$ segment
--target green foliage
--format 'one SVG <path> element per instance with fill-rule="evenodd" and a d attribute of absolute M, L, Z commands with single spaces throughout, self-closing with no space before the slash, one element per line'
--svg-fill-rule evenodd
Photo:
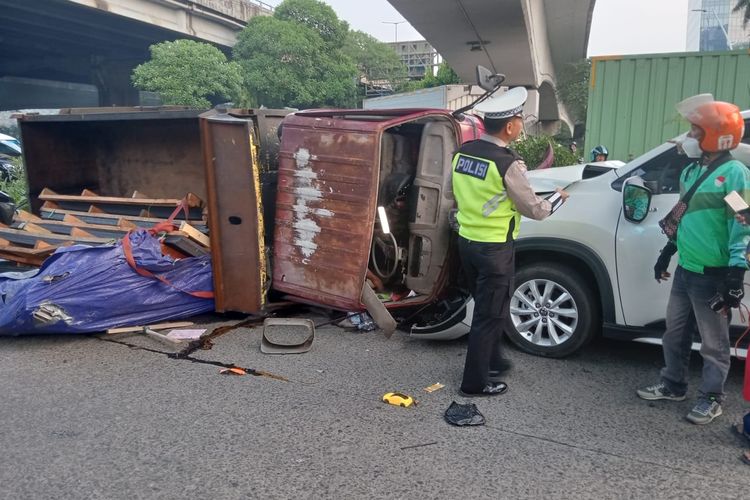
<path fill-rule="evenodd" d="M 224 54 L 214 46 L 190 40 L 178 40 L 171 42 L 164 42 L 150 46 L 151 59 L 135 68 L 132 77 L 133 84 L 139 89 L 158 93 L 165 104 L 190 106 L 197 108 L 207 108 L 211 106 L 210 97 L 216 97 L 224 99 L 235 99 L 239 96 L 242 80 L 240 67 L 237 63 L 229 62 Z"/>
<path fill-rule="evenodd" d="M 326 3 L 316 0 L 285 0 L 274 10 L 274 17 L 280 20 L 288 21 L 311 29 L 321 37 L 325 44 L 332 48 L 338 48 L 345 42 L 349 29 L 348 24 L 344 21 L 339 20 L 334 10 Z"/>
<path fill-rule="evenodd" d="M 367 83 L 388 86 L 395 91 L 400 90 L 407 77 L 408 71 L 406 66 L 401 59 L 391 47 L 379 41 L 367 33 L 351 30 L 348 35 L 342 51 L 357 65 L 358 80 L 362 85 Z M 360 99 L 364 97 L 364 87 L 360 85 Z"/>
<path fill-rule="evenodd" d="M 461 80 L 452 68 L 444 60 L 438 67 L 437 74 L 435 75 L 429 73 L 421 80 L 411 82 L 403 89 L 406 91 L 410 91 L 453 84 L 460 84 Z"/>
<path fill-rule="evenodd" d="M 587 110 L 589 90 L 589 84 L 591 69 L 591 61 L 587 59 L 574 63 L 566 64 L 558 74 L 557 85 L 557 93 L 559 98 L 565 105 L 577 123 L 585 123 Z"/>
<path fill-rule="evenodd" d="M 239 35 L 233 52 L 235 60 L 241 65 L 247 94 L 250 98 L 249 105 L 257 106 L 310 108 L 323 106 L 350 107 L 355 104 L 357 67 L 343 52 L 340 47 L 332 47 L 313 29 L 295 22 L 274 17 L 260 16 L 252 19 Z"/>
<path fill-rule="evenodd" d="M 750 21 L 750 0 L 737 0 L 737 4 L 734 6 L 733 11 L 734 12 L 744 11 L 743 24 L 743 28 L 747 26 Z"/>
<path fill-rule="evenodd" d="M 554 138 L 546 135 L 538 135 L 536 136 L 526 136 L 514 142 L 511 146 L 517 153 L 523 157 L 529 170 L 535 169 L 544 159 L 549 145 L 552 144 L 554 156 L 553 167 L 558 167 L 578 164 L 578 158 L 567 147 L 555 142 Z"/>
<path fill-rule="evenodd" d="M 0 180 L 0 190 L 8 194 L 16 203 L 19 208 L 27 208 L 29 204 L 28 202 L 29 198 L 28 189 L 26 178 L 25 170 L 22 157 L 11 158 L 10 161 L 14 166 L 14 170 L 13 177 L 9 180 Z"/>

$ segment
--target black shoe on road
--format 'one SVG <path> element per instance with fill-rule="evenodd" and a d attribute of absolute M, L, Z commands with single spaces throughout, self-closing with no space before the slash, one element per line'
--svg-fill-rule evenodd
<path fill-rule="evenodd" d="M 507 392 L 508 388 L 507 384 L 503 382 L 489 382 L 482 391 L 478 392 L 466 392 L 461 389 L 460 388 L 458 392 L 461 396 L 466 397 L 478 397 L 495 396 L 503 394 Z"/>

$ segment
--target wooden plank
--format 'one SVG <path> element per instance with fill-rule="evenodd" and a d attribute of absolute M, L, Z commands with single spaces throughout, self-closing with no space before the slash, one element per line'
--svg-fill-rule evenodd
<path fill-rule="evenodd" d="M 59 246 L 47 244 L 45 247 L 41 246 L 33 248 L 20 247 L 11 245 L 0 248 L 3 252 L 21 255 L 40 256 L 47 256 L 55 252 L 55 251 Z"/>
<path fill-rule="evenodd" d="M 140 326 L 114 328 L 106 330 L 106 334 L 117 334 L 141 332 L 145 327 L 155 331 L 169 329 L 184 328 L 194 326 L 194 322 L 166 322 L 157 324 Z"/>
<path fill-rule="evenodd" d="M 83 222 L 75 222 L 75 218 L 62 221 L 41 221 L 38 225 L 54 234 L 81 236 L 85 235 L 79 232 L 73 235 L 73 229 L 77 228 L 88 233 L 89 236 L 104 238 L 120 238 L 127 234 L 128 230 L 116 226 L 108 225 L 101 225 L 87 224 Z"/>
<path fill-rule="evenodd" d="M 117 221 L 118 222 L 117 226 L 120 228 L 127 230 L 133 230 L 138 228 L 138 225 L 126 219 L 122 218 Z"/>
<path fill-rule="evenodd" d="M 101 199 L 82 197 L 77 200 L 71 201 L 60 200 L 56 202 L 61 209 L 76 211 L 82 211 L 92 213 L 104 213 L 115 214 L 121 216 L 141 216 L 142 212 L 147 217 L 152 217 L 165 219 L 171 216 L 177 207 L 173 206 L 130 205 L 100 202 Z M 188 210 L 188 220 L 203 221 L 203 214 L 201 208 L 193 207 Z M 185 212 L 181 210 L 174 218 L 181 220 L 185 220 Z M 130 200 L 136 202 L 146 202 L 149 200 Z M 93 205 L 91 209 L 93 200 L 97 200 Z"/>
<path fill-rule="evenodd" d="M 70 236 L 76 238 L 91 238 L 95 236 L 91 233 L 78 227 L 72 227 L 70 232 Z"/>
<path fill-rule="evenodd" d="M 24 255 L 20 255 L 12 253 L 8 253 L 4 251 L 0 247 L 0 259 L 9 261 L 34 267 L 40 267 L 46 259 L 46 257 L 42 256 Z"/>
<path fill-rule="evenodd" d="M 165 221 L 165 219 L 133 216 L 125 216 L 117 214 L 98 213 L 94 214 L 84 211 L 60 209 L 42 208 L 40 212 L 42 220 L 53 220 L 64 221 L 67 215 L 71 215 L 89 224 L 107 225 L 118 226 L 123 221 L 130 223 L 137 227 L 149 228 L 157 224 Z M 193 221 L 192 226 L 204 233 L 208 232 L 207 225 Z"/>
<path fill-rule="evenodd" d="M 41 218 L 31 213 L 24 210 L 18 210 L 14 218 L 14 220 L 25 222 L 39 222 L 43 220 Z"/>
<path fill-rule="evenodd" d="M 91 190 L 87 189 L 83 189 L 81 195 L 82 196 L 94 197 L 98 197 L 98 194 L 95 192 Z"/>
<path fill-rule="evenodd" d="M 45 251 L 49 250 L 53 252 L 59 246 L 52 245 L 43 241 L 37 241 L 34 246 L 34 249 L 37 250 Z"/>
<path fill-rule="evenodd" d="M 70 242 L 79 244 L 96 245 L 101 245 L 110 243 L 114 240 L 111 238 L 71 238 L 70 236 L 51 234 L 36 234 L 14 229 L 6 228 L 0 228 L 0 237 L 9 241 L 16 245 L 33 247 L 37 241 L 43 241 L 52 244 L 58 244 Z"/>
<path fill-rule="evenodd" d="M 187 237 L 205 247 L 210 248 L 210 238 L 199 231 L 187 222 L 183 221 L 179 227 L 181 232 L 187 233 Z"/>
<path fill-rule="evenodd" d="M 154 207 L 176 207 L 183 201 L 180 199 L 158 198 L 134 198 L 88 195 L 84 196 L 78 195 L 61 195 L 45 187 L 37 198 L 44 201 L 66 202 L 80 202 L 100 204 L 145 206 Z M 192 193 L 188 193 L 185 198 L 190 208 L 199 208 L 203 206 L 202 200 L 196 195 Z"/>
<path fill-rule="evenodd" d="M 57 203 L 50 201 L 45 201 L 42 205 L 41 209 L 53 210 L 61 208 Z"/>
<path fill-rule="evenodd" d="M 34 223 L 24 222 L 20 229 L 24 231 L 36 234 L 52 234 L 52 232 L 45 228 Z"/>
<path fill-rule="evenodd" d="M 202 256 L 211 253 L 208 249 L 197 243 L 185 237 L 170 233 L 164 238 L 164 243 L 179 250 L 180 251 L 190 256 Z"/>
<path fill-rule="evenodd" d="M 136 190 L 137 191 L 134 191 L 131 197 L 131 198 L 140 199 L 145 199 L 150 198 L 150 197 Z"/>
<path fill-rule="evenodd" d="M 63 223 L 74 224 L 72 225 L 79 224 L 85 224 L 85 222 L 81 219 L 71 214 L 67 214 L 63 217 L 62 221 Z"/>

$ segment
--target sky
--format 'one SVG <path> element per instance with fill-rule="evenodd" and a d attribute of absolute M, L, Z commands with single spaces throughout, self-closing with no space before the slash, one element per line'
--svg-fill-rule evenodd
<path fill-rule="evenodd" d="M 597 0 L 593 16 L 588 56 L 634 54 L 670 52 L 680 52 L 685 50 L 688 8 L 688 0 Z M 340 18 L 347 21 L 353 29 L 364 31 L 385 42 L 393 42 L 395 37 L 395 25 L 383 23 L 404 21 L 403 17 L 385 0 L 324 0 L 336 11 Z M 411 25 L 406 23 L 398 25 L 398 40 L 410 40 L 423 38 Z M 281 0 L 263 0 L 272 5 L 278 5 Z"/>

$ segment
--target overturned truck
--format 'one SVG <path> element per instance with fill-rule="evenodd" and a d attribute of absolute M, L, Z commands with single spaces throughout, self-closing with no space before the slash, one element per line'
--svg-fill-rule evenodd
<path fill-rule="evenodd" d="M 473 304 L 461 281 L 451 221 L 454 204 L 450 167 L 453 152 L 465 141 L 480 138 L 484 124 L 466 108 L 454 112 L 434 109 L 390 110 L 275 110 L 215 109 L 203 114 L 180 108 L 91 109 L 67 110 L 55 116 L 24 115 L 20 120 L 33 211 L 41 216 L 66 207 L 51 206 L 42 194 L 53 192 L 56 199 L 93 194 L 106 197 L 149 196 L 156 199 L 180 198 L 191 192 L 199 200 L 210 242 L 215 307 L 218 312 L 260 313 L 274 300 L 290 300 L 345 311 L 367 311 L 388 335 L 399 326 L 425 338 L 466 334 Z M 503 77 L 484 71 L 479 77 L 486 98 L 499 88 Z"/>

